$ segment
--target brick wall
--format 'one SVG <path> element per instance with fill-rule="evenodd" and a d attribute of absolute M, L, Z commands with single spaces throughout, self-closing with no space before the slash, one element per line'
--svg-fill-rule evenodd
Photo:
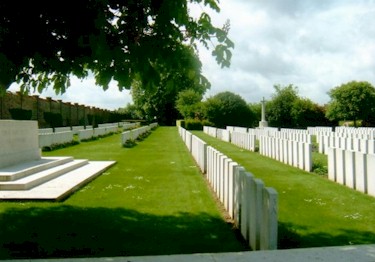
<path fill-rule="evenodd" d="M 32 96 L 24 95 L 19 92 L 15 93 L 7 92 L 2 97 L 0 94 L 0 119 L 12 119 L 9 109 L 16 108 L 32 110 L 32 115 L 31 120 L 37 120 L 40 128 L 45 128 L 50 127 L 44 118 L 44 113 L 49 112 L 61 114 L 63 121 L 63 126 L 85 125 L 89 125 L 88 115 L 94 115 L 98 122 L 108 123 L 113 120 L 115 113 L 109 110 L 92 107 L 75 103 L 64 102 L 61 100 L 54 100 L 50 98 L 43 99 L 37 95 Z"/>

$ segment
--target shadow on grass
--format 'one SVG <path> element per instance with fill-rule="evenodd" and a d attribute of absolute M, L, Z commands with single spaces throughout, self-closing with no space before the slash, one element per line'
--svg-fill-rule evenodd
<path fill-rule="evenodd" d="M 363 244 L 375 244 L 375 234 L 371 232 L 356 231 L 344 229 L 341 230 L 340 234 L 334 235 L 329 234 L 322 232 L 312 234 L 302 235 L 297 232 L 299 230 L 306 230 L 306 227 L 296 226 L 289 223 L 279 223 L 278 230 L 278 249 L 283 249 L 302 248 L 313 247 L 336 246 L 356 245 Z"/>
<path fill-rule="evenodd" d="M 39 258 L 125 256 L 150 255 L 182 254 L 208 252 L 230 252 L 248 250 L 241 242 L 237 240 L 230 225 L 226 224 L 221 218 L 213 217 L 205 213 L 196 214 L 180 213 L 174 216 L 158 216 L 141 213 L 123 208 L 83 208 L 68 206 L 47 208 L 9 209 L 0 215 L 0 259 L 23 258 Z"/>

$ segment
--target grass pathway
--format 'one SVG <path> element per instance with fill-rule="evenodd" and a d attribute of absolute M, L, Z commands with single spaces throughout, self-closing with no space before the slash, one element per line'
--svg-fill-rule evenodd
<path fill-rule="evenodd" d="M 375 198 L 371 197 L 328 180 L 327 178 L 291 167 L 272 159 L 262 156 L 258 153 L 243 150 L 236 146 L 209 136 L 196 130 L 195 134 L 235 161 L 264 181 L 266 186 L 273 187 L 279 192 L 279 248 L 291 248 L 325 246 L 334 246 L 375 243 Z"/>
<path fill-rule="evenodd" d="M 122 148 L 120 142 L 120 135 L 115 135 L 96 141 L 83 143 L 79 145 L 46 153 L 44 155 L 71 156 L 93 160 L 114 160 L 118 163 L 102 175 L 62 202 L 0 202 L 0 259 L 9 258 L 115 256 L 172 254 L 187 253 L 241 251 L 246 249 L 237 239 L 230 225 L 225 222 L 203 178 L 179 136 L 176 127 L 159 127 L 150 136 L 133 148 Z"/>

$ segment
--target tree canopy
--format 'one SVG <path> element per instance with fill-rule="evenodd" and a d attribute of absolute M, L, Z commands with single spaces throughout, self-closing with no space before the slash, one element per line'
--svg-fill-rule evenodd
<path fill-rule="evenodd" d="M 185 119 L 193 119 L 197 118 L 199 119 L 204 116 L 201 114 L 203 105 L 201 101 L 202 101 L 202 94 L 193 89 L 182 90 L 178 95 L 178 97 L 176 103 L 176 108 Z"/>
<path fill-rule="evenodd" d="M 274 85 L 275 92 L 272 96 L 272 100 L 267 103 L 267 119 L 271 126 L 280 127 L 292 127 L 293 123 L 291 115 L 292 108 L 294 103 L 298 98 L 298 88 L 290 84 L 290 85 L 283 87 L 279 85 Z"/>
<path fill-rule="evenodd" d="M 238 95 L 228 91 L 219 93 L 214 96 L 209 98 L 204 102 L 205 112 L 206 119 L 211 122 L 217 127 L 221 128 L 225 128 L 227 126 L 238 126 L 251 127 L 254 121 L 255 117 L 253 113 L 250 108 L 242 97 Z"/>
<path fill-rule="evenodd" d="M 199 73 L 201 69 L 201 63 L 191 63 L 190 57 L 195 57 L 195 53 L 189 47 L 185 47 L 185 56 L 181 56 L 179 59 L 185 66 L 179 70 L 173 67 L 169 72 L 164 72 L 159 78 L 159 82 L 154 84 L 153 88 L 145 88 L 141 78 L 135 77 L 132 84 L 131 91 L 132 97 L 135 105 L 142 113 L 145 119 L 150 120 L 156 118 L 159 124 L 168 125 L 174 125 L 176 120 L 180 116 L 178 111 L 176 108 L 176 101 L 180 92 L 189 89 L 193 90 L 201 95 L 204 94 L 208 87 L 196 77 L 192 77 L 188 72 L 192 70 L 197 70 Z"/>
<path fill-rule="evenodd" d="M 330 120 L 353 120 L 355 125 L 357 120 L 362 120 L 365 122 L 371 121 L 375 112 L 375 89 L 369 82 L 363 81 L 359 82 L 355 81 L 352 81 L 345 84 L 343 84 L 330 90 L 329 93 L 331 100 L 328 106 L 326 114 Z"/>
<path fill-rule="evenodd" d="M 314 103 L 310 100 L 305 98 L 301 98 L 298 93 L 298 87 L 291 85 L 286 86 L 274 85 L 275 92 L 272 96 L 272 99 L 268 102 L 266 107 L 267 119 L 269 122 L 270 126 L 292 128 L 305 128 L 309 126 L 321 126 L 332 125 L 333 123 L 328 121 L 325 117 L 325 108 Z"/>
<path fill-rule="evenodd" d="M 203 4 L 214 10 L 219 11 L 218 0 L 129 0 L 125 1 L 115 0 L 106 0 L 24 1 L 5 0 L 0 2 L 0 91 L 4 91 L 15 81 L 22 83 L 21 88 L 26 91 L 33 89 L 40 91 L 52 84 L 57 93 L 62 93 L 69 84 L 69 77 L 73 75 L 84 79 L 90 71 L 94 73 L 97 84 L 106 89 L 111 80 L 118 81 L 119 89 L 130 89 L 132 81 L 136 78 L 142 82 L 142 88 L 149 90 L 160 84 L 162 78 L 170 72 L 181 72 L 192 78 L 198 79 L 201 84 L 208 86 L 208 82 L 200 72 L 199 60 L 196 55 L 198 42 L 213 49 L 212 53 L 223 68 L 229 66 L 231 55 L 230 49 L 235 46 L 228 37 L 229 22 L 220 28 L 213 25 L 208 14 L 204 12 L 196 19 L 189 14 L 188 3 Z M 191 64 L 186 69 L 186 63 Z"/>

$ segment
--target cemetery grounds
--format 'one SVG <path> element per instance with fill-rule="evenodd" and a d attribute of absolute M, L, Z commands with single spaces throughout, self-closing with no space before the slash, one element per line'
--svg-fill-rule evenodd
<path fill-rule="evenodd" d="M 212 252 L 228 252 L 249 250 L 241 241 L 230 223 L 225 220 L 206 183 L 181 139 L 175 127 L 159 127 L 149 136 L 132 148 L 121 147 L 121 133 L 116 135 L 49 152 L 44 152 L 43 156 L 72 156 L 77 159 L 102 160 L 115 160 L 117 164 L 69 197 L 60 202 L 38 201 L 0 201 L 0 259 L 27 258 L 82 257 L 102 257 L 180 254 Z"/>
<path fill-rule="evenodd" d="M 93 181 L 62 202 L 30 201 L 0 201 L 0 217 L 2 228 L 0 232 L 0 259 L 13 258 L 127 256 L 243 251 L 248 249 L 231 225 L 225 218 L 191 156 L 179 136 L 176 127 L 159 127 L 148 137 L 132 148 L 125 148 L 121 146 L 120 134 L 51 152 L 45 152 L 44 156 L 61 156 L 65 155 L 93 160 L 115 160 L 117 164 Z M 201 132 L 193 132 L 198 136 L 240 164 L 271 187 L 275 188 L 279 195 L 279 249 L 322 246 L 334 246 L 375 243 L 375 217 L 373 213 L 375 206 L 375 199 L 371 197 L 330 181 L 326 178 L 312 173 L 308 173 L 208 136 Z"/>
<path fill-rule="evenodd" d="M 262 156 L 258 153 L 242 149 L 230 143 L 219 140 L 199 131 L 191 132 L 242 166 L 257 178 L 262 179 L 267 186 L 275 188 L 278 193 L 279 200 L 278 223 L 278 249 L 335 246 L 342 246 L 375 243 L 375 216 L 373 212 L 375 208 L 375 198 L 331 181 L 325 176 L 307 172 L 284 164 L 278 161 Z M 314 153 L 313 160 L 317 160 L 321 164 L 325 162 L 322 154 Z"/>

